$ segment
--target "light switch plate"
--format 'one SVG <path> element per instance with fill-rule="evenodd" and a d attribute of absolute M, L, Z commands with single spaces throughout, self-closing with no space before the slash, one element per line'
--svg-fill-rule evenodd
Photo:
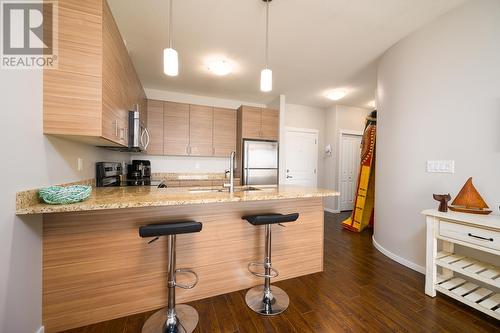
<path fill-rule="evenodd" d="M 454 160 L 428 160 L 427 163 L 427 172 L 432 173 L 454 173 Z"/>
<path fill-rule="evenodd" d="M 82 158 L 78 158 L 77 161 L 77 170 L 79 171 L 83 171 L 83 160 Z"/>

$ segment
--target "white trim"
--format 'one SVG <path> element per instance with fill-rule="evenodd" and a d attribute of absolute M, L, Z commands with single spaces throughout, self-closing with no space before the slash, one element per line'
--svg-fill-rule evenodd
<path fill-rule="evenodd" d="M 37 331 L 36 333 L 44 333 L 45 332 L 44 327 L 43 325 L 41 326 L 40 327 Z"/>
<path fill-rule="evenodd" d="M 324 211 L 325 211 L 336 214 L 340 213 L 340 210 L 336 209 L 332 209 L 330 208 L 324 207 Z"/>
<path fill-rule="evenodd" d="M 426 270 L 425 267 L 419 265 L 406 259 L 399 256 L 389 251 L 383 247 L 375 240 L 374 236 L 372 236 L 372 242 L 375 248 L 383 254 L 389 258 L 399 263 L 400 264 L 409 268 L 425 275 Z"/>
<path fill-rule="evenodd" d="M 290 127 L 285 127 L 285 131 L 289 131 L 305 133 L 310 133 L 319 134 L 319 130 L 317 129 L 304 128 Z"/>
<path fill-rule="evenodd" d="M 339 129 L 339 135 L 337 145 L 337 155 L 338 155 L 336 168 L 337 166 L 337 180 L 336 185 L 338 190 L 339 189 L 340 191 L 341 173 L 341 162 L 342 156 L 341 151 L 342 139 L 343 135 L 353 135 L 363 137 L 364 133 L 363 131 L 350 130 L 344 129 Z M 340 199 L 341 195 L 340 195 L 336 197 L 337 199 L 337 203 L 336 207 L 340 212 Z"/>

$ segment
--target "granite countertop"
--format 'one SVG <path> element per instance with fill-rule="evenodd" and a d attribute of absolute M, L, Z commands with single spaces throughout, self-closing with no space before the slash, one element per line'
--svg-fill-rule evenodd
<path fill-rule="evenodd" d="M 235 193 L 221 192 L 216 191 L 221 187 L 171 188 L 158 188 L 149 186 L 100 188 L 94 188 L 90 197 L 83 202 L 65 205 L 49 205 L 32 199 L 28 200 L 18 193 L 16 205 L 16 215 L 42 214 L 98 210 L 169 206 L 196 204 L 272 200 L 327 197 L 338 196 L 339 192 L 332 190 L 285 185 L 276 187 L 253 187 L 259 190 L 245 191 L 249 187 L 241 186 L 235 186 Z"/>

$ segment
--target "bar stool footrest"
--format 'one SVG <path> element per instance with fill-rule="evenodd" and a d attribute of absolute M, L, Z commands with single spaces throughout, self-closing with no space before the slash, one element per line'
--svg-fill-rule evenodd
<path fill-rule="evenodd" d="M 176 282 L 175 281 L 175 286 L 180 288 L 183 289 L 191 289 L 195 287 L 198 283 L 198 275 L 191 269 L 184 268 L 180 268 L 175 270 L 175 274 L 177 277 L 177 273 L 188 274 L 190 274 L 194 276 L 194 282 L 189 284 L 180 284 Z"/>
<path fill-rule="evenodd" d="M 261 262 L 249 262 L 247 267 L 249 272 L 253 275 L 257 277 L 272 278 L 279 276 L 279 271 L 272 267 L 269 267 L 270 271 L 271 269 L 271 274 L 260 273 L 254 270 L 253 267 L 261 267 L 265 270 L 265 263 Z"/>

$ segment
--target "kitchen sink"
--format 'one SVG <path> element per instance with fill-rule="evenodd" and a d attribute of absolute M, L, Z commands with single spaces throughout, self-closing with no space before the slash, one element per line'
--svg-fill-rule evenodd
<path fill-rule="evenodd" d="M 199 188 L 201 189 L 190 189 L 189 192 L 192 193 L 222 193 L 229 192 L 229 188 L 225 188 L 209 189 Z M 251 187 L 235 187 L 234 190 L 235 193 L 238 192 L 259 191 L 260 190 L 259 188 Z"/>

